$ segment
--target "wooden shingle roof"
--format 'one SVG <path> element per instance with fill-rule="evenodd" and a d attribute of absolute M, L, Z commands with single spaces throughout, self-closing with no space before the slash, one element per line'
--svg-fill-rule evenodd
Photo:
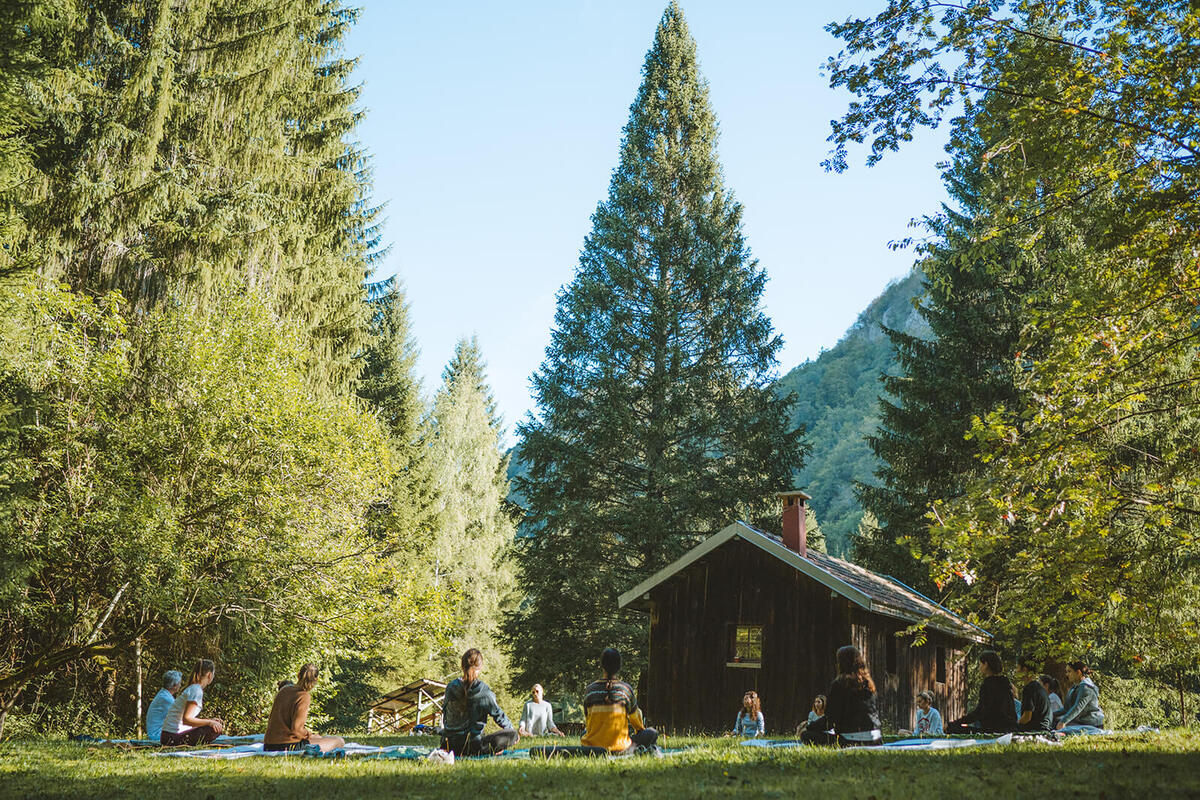
<path fill-rule="evenodd" d="M 950 611 L 931 599 L 891 577 L 880 575 L 848 561 L 810 549 L 805 558 L 784 545 L 780 537 L 739 521 L 727 526 L 657 573 L 620 596 L 620 607 L 636 606 L 648 599 L 649 591 L 735 537 L 758 547 L 868 611 L 912 622 L 926 622 L 930 628 L 978 642 L 990 641 L 990 634 Z"/>

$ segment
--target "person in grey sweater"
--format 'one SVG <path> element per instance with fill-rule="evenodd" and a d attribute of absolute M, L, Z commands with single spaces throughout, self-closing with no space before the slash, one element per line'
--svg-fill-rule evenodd
<path fill-rule="evenodd" d="M 443 706 L 442 749 L 452 752 L 457 756 L 486 755 L 497 754 L 514 745 L 521 738 L 497 702 L 493 691 L 478 677 L 483 668 L 482 654 L 478 649 L 470 648 L 461 658 L 463 677 L 454 679 L 446 688 Z M 489 716 L 502 730 L 486 736 L 482 735 Z"/>
<path fill-rule="evenodd" d="M 1083 661 L 1075 661 L 1067 664 L 1067 675 L 1074 684 L 1068 693 L 1064 709 L 1054 714 L 1055 726 L 1058 730 L 1091 728 L 1102 729 L 1105 722 L 1105 716 L 1099 705 L 1098 689 L 1090 677 L 1090 670 Z"/>

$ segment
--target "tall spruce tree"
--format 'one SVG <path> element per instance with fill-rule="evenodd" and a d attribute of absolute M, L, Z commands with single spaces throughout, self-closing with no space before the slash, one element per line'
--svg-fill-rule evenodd
<path fill-rule="evenodd" d="M 517 526 L 508 503 L 508 460 L 502 449 L 503 430 L 486 376 L 486 366 L 476 338 L 458 341 L 454 355 L 443 374 L 443 383 L 434 400 L 432 456 L 438 501 L 437 530 L 426 558 L 432 557 L 436 586 L 440 593 L 453 597 L 454 628 L 448 648 L 440 654 L 443 673 L 456 672 L 462 651 L 477 646 L 487 654 L 489 672 L 499 684 L 507 683 L 507 659 L 498 644 L 499 623 L 514 601 L 514 572 L 511 547 Z"/>
<path fill-rule="evenodd" d="M 538 403 L 536 414 L 520 426 L 521 456 L 529 472 L 518 483 L 526 502 L 527 531 L 521 557 L 523 604 L 507 619 L 506 631 L 524 684 L 537 680 L 573 692 L 594 669 L 595 656 L 604 645 L 623 649 L 630 673 L 639 671 L 645 647 L 646 618 L 617 608 L 617 595 L 678 556 L 701 538 L 738 518 L 765 519 L 775 511 L 768 498 L 785 487 L 802 461 L 801 433 L 789 425 L 790 398 L 776 398 L 770 388 L 781 342 L 759 304 L 767 276 L 750 254 L 741 230 L 742 207 L 723 184 L 716 152 L 717 125 L 682 11 L 673 1 L 662 17 L 643 67 L 643 80 L 632 106 L 607 199 L 597 207 L 574 280 L 560 296 L 551 344 L 533 383 Z"/>
<path fill-rule="evenodd" d="M 860 528 L 853 547 L 856 562 L 930 592 L 934 591 L 929 567 L 914 557 L 913 550 L 929 555 L 928 513 L 934 501 L 960 495 L 967 480 L 981 470 L 976 446 L 964 438 L 974 417 L 999 404 L 1018 409 L 1021 402 L 1014 384 L 1013 357 L 1022 328 L 1030 319 L 1024 301 L 1039 279 L 1036 258 L 1010 240 L 994 239 L 980 243 L 980 224 L 976 220 L 998 196 L 994 180 L 981 160 L 983 148 L 976 142 L 960 142 L 965 148 L 942 177 L 956 208 L 945 206 L 942 216 L 929 220 L 936 239 L 922 263 L 924 293 L 916 309 L 929 325 L 930 336 L 919 336 L 886 327 L 899 367 L 897 374 L 883 375 L 879 430 L 867 440 L 882 465 L 876 472 L 880 485 L 861 484 L 856 488 L 865 509 L 874 515 L 873 523 Z"/>
<path fill-rule="evenodd" d="M 356 15 L 338 2 L 306 0 L 281 4 L 253 0 L 232 4 L 203 0 L 185 3 L 163 1 L 63 4 L 55 10 L 54 35 L 27 35 L 25 60 L 53 70 L 54 82 L 28 94 L 31 108 L 19 123 L 38 172 L 24 187 L 32 238 L 43 245 L 42 272 L 81 291 L 119 290 L 141 311 L 169 298 L 201 303 L 221 286 L 236 285 L 270 300 L 272 308 L 304 331 L 317 383 L 345 390 L 359 367 L 354 358 L 365 344 L 366 316 L 362 284 L 377 236 L 373 210 L 366 199 L 370 173 L 362 152 L 349 141 L 360 114 L 350 76 L 353 62 L 341 57 L 342 38 Z M 34 22 L 50 1 L 30 5 Z"/>
<path fill-rule="evenodd" d="M 391 541 L 398 551 L 415 554 L 423 550 L 436 528 L 436 492 L 433 460 L 430 454 L 431 431 L 417 371 L 418 346 L 411 332 L 408 304 L 402 288 L 392 279 L 371 286 L 370 343 L 362 354 L 363 365 L 357 384 L 357 394 L 375 410 L 389 435 L 397 470 L 385 507 L 378 508 L 372 523 L 378 535 Z"/>

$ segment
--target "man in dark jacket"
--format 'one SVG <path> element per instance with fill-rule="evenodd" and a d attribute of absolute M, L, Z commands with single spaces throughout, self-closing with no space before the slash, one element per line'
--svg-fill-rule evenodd
<path fill-rule="evenodd" d="M 983 732 L 994 733 L 1008 733 L 1017 730 L 1017 716 L 1015 702 L 1015 693 L 1012 683 L 1003 673 L 1003 667 L 999 655 L 993 651 L 984 651 L 979 658 L 979 672 L 983 679 L 980 690 L 979 702 L 973 710 L 966 715 L 945 725 L 947 734 Z"/>

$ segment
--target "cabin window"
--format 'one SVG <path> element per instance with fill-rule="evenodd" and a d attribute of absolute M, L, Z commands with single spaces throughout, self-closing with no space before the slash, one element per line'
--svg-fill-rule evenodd
<path fill-rule="evenodd" d="M 759 625 L 738 625 L 730 625 L 730 645 L 728 663 L 734 666 L 760 666 L 762 661 L 763 637 L 763 627 Z"/>
<path fill-rule="evenodd" d="M 885 654 L 885 663 L 886 673 L 894 675 L 898 673 L 898 648 L 896 636 L 889 633 L 886 635 Z"/>
<path fill-rule="evenodd" d="M 947 679 L 946 648 L 940 646 L 936 648 L 935 657 L 936 682 L 940 683 L 945 683 Z"/>

